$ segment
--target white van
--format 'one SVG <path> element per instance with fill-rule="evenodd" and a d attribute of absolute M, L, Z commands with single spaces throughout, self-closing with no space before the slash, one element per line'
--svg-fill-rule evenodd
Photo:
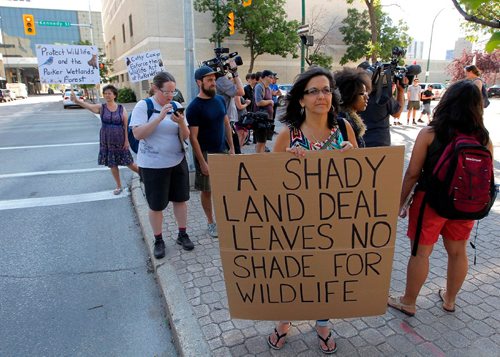
<path fill-rule="evenodd" d="M 7 89 L 9 89 L 13 92 L 14 92 L 17 98 L 21 97 L 22 98 L 27 98 L 28 96 L 27 88 L 25 84 L 23 83 L 7 83 Z"/>

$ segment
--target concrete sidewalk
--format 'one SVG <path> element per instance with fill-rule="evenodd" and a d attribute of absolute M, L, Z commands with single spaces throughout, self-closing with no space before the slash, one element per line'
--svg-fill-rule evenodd
<path fill-rule="evenodd" d="M 430 274 L 417 303 L 417 315 L 410 317 L 390 308 L 385 315 L 374 317 L 330 320 L 338 348 L 337 356 L 500 356 L 500 242 L 499 238 L 500 214 L 500 197 L 496 202 L 489 216 L 480 222 L 477 240 L 477 265 L 472 264 L 474 251 L 469 247 L 470 265 L 469 272 L 457 302 L 457 313 L 450 314 L 443 311 L 437 292 L 445 283 L 447 257 L 441 242 L 437 244 L 430 261 Z M 171 206 L 165 212 L 164 236 L 166 243 L 166 258 L 157 261 L 152 253 L 153 236 L 148 219 L 148 207 L 137 176 L 133 181 L 131 190 L 134 204 L 159 284 L 165 298 L 173 334 L 180 354 L 184 356 L 321 356 L 314 328 L 314 321 L 294 321 L 285 346 L 281 351 L 270 350 L 265 340 L 276 324 L 272 321 L 239 320 L 230 318 L 217 239 L 210 238 L 206 232 L 206 221 L 201 206 L 198 192 L 191 192 L 191 198 L 188 204 L 188 232 L 195 245 L 195 249 L 187 253 L 175 241 L 177 230 Z M 403 293 L 410 250 L 406 235 L 407 219 L 399 219 L 397 237 L 390 292 Z M 393 142 L 407 146 L 405 167 L 411 153 L 410 149 L 420 127 L 392 127 Z M 253 152 L 253 146 L 246 146 L 244 152 Z"/>

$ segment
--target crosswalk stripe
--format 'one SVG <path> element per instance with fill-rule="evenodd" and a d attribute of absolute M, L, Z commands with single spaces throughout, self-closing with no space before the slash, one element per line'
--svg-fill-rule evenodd
<path fill-rule="evenodd" d="M 129 197 L 130 193 L 128 189 L 124 189 L 120 195 L 114 195 L 112 190 L 97 192 L 73 195 L 56 196 L 36 198 L 22 199 L 8 200 L 0 201 L 0 211 L 25 208 L 42 207 L 88 202 L 91 202 L 107 200 Z"/>
<path fill-rule="evenodd" d="M 83 173 L 101 171 L 106 171 L 110 169 L 106 167 L 100 167 L 98 168 L 81 169 L 69 170 L 62 170 L 46 171 L 26 172 L 18 173 L 4 174 L 0 174 L 0 179 L 10 178 L 25 177 L 36 176 L 53 175 L 68 174 Z"/>
<path fill-rule="evenodd" d="M 48 148 L 57 147 L 76 146 L 93 145 L 97 145 L 100 143 L 98 142 L 83 142 L 81 143 L 76 143 L 58 144 L 38 145 L 26 146 L 22 146 L 4 147 L 0 147 L 0 150 L 10 150 L 27 149 L 31 149 Z"/>

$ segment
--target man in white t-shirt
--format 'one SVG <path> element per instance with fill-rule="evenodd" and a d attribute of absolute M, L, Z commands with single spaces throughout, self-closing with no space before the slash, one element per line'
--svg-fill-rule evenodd
<path fill-rule="evenodd" d="M 408 87 L 407 92 L 408 105 L 407 124 L 410 125 L 410 118 L 412 118 L 412 124 L 417 126 L 416 119 L 416 113 L 420 108 L 420 99 L 422 90 L 419 84 L 418 78 L 414 78 L 412 85 Z"/>

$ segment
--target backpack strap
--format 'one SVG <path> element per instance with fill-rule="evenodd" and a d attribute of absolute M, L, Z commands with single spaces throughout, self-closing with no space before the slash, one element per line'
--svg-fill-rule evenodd
<path fill-rule="evenodd" d="M 147 105 L 147 108 L 148 122 L 153 113 L 160 113 L 160 111 L 159 111 L 154 108 L 154 105 L 151 98 L 146 98 L 145 101 Z"/>
<path fill-rule="evenodd" d="M 348 135 L 346 127 L 345 119 L 342 118 L 338 118 L 337 120 L 338 126 L 345 142 L 346 141 L 348 140 Z"/>
<path fill-rule="evenodd" d="M 412 256 L 416 256 L 422 227 L 423 219 L 425 208 L 427 201 L 427 192 L 425 192 L 421 204 L 417 221 L 416 232 L 411 252 Z"/>

